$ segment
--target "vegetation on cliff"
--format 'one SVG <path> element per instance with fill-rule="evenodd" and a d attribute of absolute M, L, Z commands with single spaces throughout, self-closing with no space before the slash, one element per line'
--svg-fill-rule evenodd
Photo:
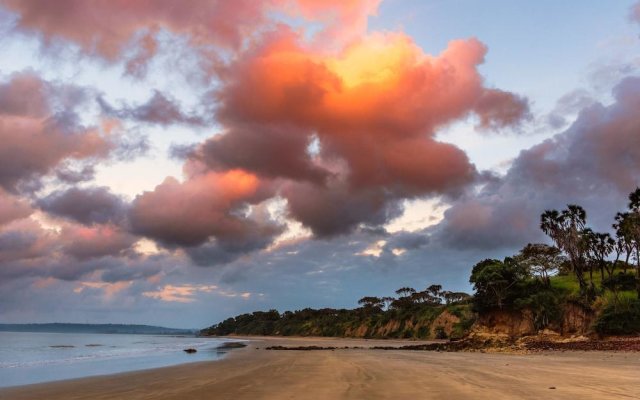
<path fill-rule="evenodd" d="M 579 205 L 569 205 L 563 210 L 547 210 L 542 214 L 540 227 L 554 244 L 528 244 L 516 254 L 503 260 L 489 259 L 478 262 L 472 269 L 470 280 L 475 292 L 472 297 L 464 293 L 443 291 L 441 285 L 432 285 L 421 291 L 408 287 L 398 289 L 395 297 L 365 297 L 359 300 L 360 307 L 355 309 L 332 309 L 288 311 L 281 314 L 275 310 L 245 314 L 224 321 L 202 331 L 206 335 L 285 335 L 390 338 L 460 338 L 466 335 L 476 320 L 484 327 L 513 335 L 531 334 L 544 329 L 550 329 L 563 334 L 593 332 L 606 335 L 640 334 L 640 187 L 629 195 L 628 209 L 618 213 L 612 226 L 614 234 L 595 232 L 587 226 L 586 212 Z"/>
<path fill-rule="evenodd" d="M 276 310 L 239 315 L 234 318 L 229 318 L 201 332 L 202 334 L 219 336 L 232 334 L 253 335 L 312 336 L 364 337 L 369 338 L 435 338 L 462 337 L 476 319 L 471 309 L 469 294 L 443 291 L 440 285 L 432 285 L 424 291 L 417 291 L 412 288 L 404 287 L 395 292 L 399 297 L 364 297 L 359 301 L 360 307 L 355 309 L 306 309 L 281 313 Z"/>

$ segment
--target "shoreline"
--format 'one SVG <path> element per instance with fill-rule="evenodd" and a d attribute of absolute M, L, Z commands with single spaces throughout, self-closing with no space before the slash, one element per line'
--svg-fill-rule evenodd
<path fill-rule="evenodd" d="M 543 352 L 531 354 L 373 350 L 376 345 L 407 341 L 397 340 L 311 338 L 233 337 L 250 341 L 249 346 L 231 351 L 221 360 L 197 362 L 153 369 L 0 389 L 0 398 L 16 400 L 43 398 L 54 400 L 95 399 L 210 399 L 271 399 L 294 398 L 323 399 L 379 399 L 409 396 L 419 398 L 450 399 L 472 398 L 477 399 L 544 398 L 553 393 L 553 398 L 575 399 L 577 395 L 585 398 L 610 399 L 636 396 L 640 391 L 640 381 L 637 377 L 640 359 L 635 353 L 585 352 Z M 266 346 L 302 346 L 363 347 L 359 349 L 317 351 L 267 351 Z"/>
<path fill-rule="evenodd" d="M 204 337 L 174 338 L 165 336 L 121 334 L 94 334 L 43 333 L 20 332 L 12 333 L 2 332 L 0 351 L 0 389 L 36 384 L 54 383 L 60 381 L 104 376 L 180 365 L 205 361 L 215 361 L 225 357 L 240 342 L 249 342 L 232 338 L 208 338 Z"/>

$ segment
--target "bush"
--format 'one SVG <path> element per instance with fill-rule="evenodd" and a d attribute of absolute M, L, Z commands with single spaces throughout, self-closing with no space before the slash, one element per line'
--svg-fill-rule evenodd
<path fill-rule="evenodd" d="M 596 331 L 601 334 L 631 334 L 640 333 L 640 300 L 629 295 L 623 295 L 616 298 L 610 297 L 607 302 L 594 327 Z"/>
<path fill-rule="evenodd" d="M 540 290 L 522 298 L 516 300 L 515 303 L 516 309 L 528 309 L 533 313 L 534 321 L 534 325 L 536 329 L 542 329 L 547 327 L 553 322 L 558 321 L 561 317 L 560 301 L 557 295 L 551 290 Z"/>
<path fill-rule="evenodd" d="M 437 327 L 435 327 L 434 332 L 435 339 L 447 339 L 448 337 L 443 327 L 439 326 Z"/>
<path fill-rule="evenodd" d="M 468 315 L 464 316 L 461 321 L 453 326 L 452 332 L 450 338 L 456 340 L 461 339 L 466 336 L 469 332 L 471 328 L 476 321 L 476 315 L 472 313 L 468 313 Z"/>
<path fill-rule="evenodd" d="M 636 290 L 636 280 L 635 276 L 631 274 L 627 274 L 620 272 L 618 274 L 614 275 L 610 278 L 606 278 L 602 282 L 602 286 L 606 288 L 612 290 L 625 291 Z"/>

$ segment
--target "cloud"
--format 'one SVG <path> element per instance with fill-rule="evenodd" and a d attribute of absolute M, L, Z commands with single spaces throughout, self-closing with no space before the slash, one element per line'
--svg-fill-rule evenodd
<path fill-rule="evenodd" d="M 26 73 L 14 74 L 9 81 L 0 84 L 0 116 L 5 115 L 17 115 L 27 117 L 44 117 L 50 113 L 49 103 L 46 94 L 46 83 L 33 73 L 27 72 Z"/>
<path fill-rule="evenodd" d="M 539 215 L 547 208 L 562 208 L 568 203 L 576 203 L 584 205 L 588 211 L 596 210 L 589 220 L 599 230 L 609 230 L 616 211 L 624 207 L 626 195 L 640 185 L 640 119 L 637 110 L 640 105 L 640 77 L 630 77 L 621 81 L 613 90 L 614 103 L 608 106 L 597 103 L 585 107 L 579 114 L 578 118 L 567 130 L 524 151 L 515 159 L 506 175 L 497 181 L 488 183 L 478 194 L 469 194 L 453 204 L 446 212 L 440 235 L 446 244 L 457 247 L 492 248 L 524 245 L 528 242 L 543 239 L 538 227 Z"/>
<path fill-rule="evenodd" d="M 61 0 L 54 5 L 32 0 L 23 1 L 3 0 L 2 4 L 19 15 L 16 27 L 20 31 L 39 35 L 45 44 L 49 45 L 59 40 L 75 43 L 87 54 L 100 56 L 112 61 L 122 56 L 130 47 L 141 46 L 143 51 L 136 53 L 129 68 L 140 67 L 141 63 L 155 54 L 155 41 L 154 34 L 163 28 L 178 35 L 187 35 L 193 43 L 213 43 L 226 46 L 236 47 L 241 44 L 244 33 L 252 30 L 253 26 L 263 20 L 263 6 L 258 2 L 243 0 L 231 2 L 214 2 L 198 0 L 189 3 L 189 7 L 179 6 L 168 0 L 144 0 L 133 3 L 125 1 L 97 0 L 90 3 L 76 0 Z"/>
<path fill-rule="evenodd" d="M 241 123 L 236 125 L 224 134 L 215 136 L 204 143 L 200 149 L 196 149 L 191 153 L 215 170 L 223 170 L 237 168 L 241 168 L 252 171 L 264 177 L 271 178 L 281 177 L 296 180 L 308 180 L 316 182 L 322 182 L 330 175 L 329 171 L 314 163 L 307 150 L 312 138 L 300 133 L 300 128 L 296 126 L 285 127 L 273 126 L 266 124 L 245 124 Z"/>
<path fill-rule="evenodd" d="M 95 168 L 91 165 L 83 165 L 78 168 L 74 168 L 68 165 L 63 164 L 56 170 L 55 174 L 57 179 L 63 183 L 72 184 L 76 184 L 82 182 L 93 180 L 95 173 Z"/>
<path fill-rule="evenodd" d="M 183 183 L 173 178 L 168 178 L 153 191 L 144 193 L 136 197 L 132 205 L 130 219 L 134 232 L 151 238 L 169 246 L 198 246 L 213 238 L 230 241 L 240 240 L 250 236 L 258 227 L 254 221 L 242 213 L 247 206 L 257 204 L 273 195 L 271 188 L 254 175 L 240 170 L 233 170 L 223 173 L 209 172 L 189 177 Z"/>
<path fill-rule="evenodd" d="M 10 191 L 15 190 L 19 182 L 39 177 L 49 173 L 64 160 L 71 159 L 79 160 L 95 157 L 106 157 L 113 146 L 95 129 L 88 129 L 72 125 L 67 121 L 56 119 L 27 119 L 20 116 L 0 117 L 0 141 L 4 144 L 0 149 L 0 186 Z"/>
<path fill-rule="evenodd" d="M 315 38 L 316 43 L 326 43 L 343 45 L 356 40 L 367 32 L 367 23 L 370 16 L 375 15 L 382 0 L 327 0 L 320 2 L 312 0 L 299 0 L 295 1 L 291 1 L 294 15 L 299 15 L 308 20 L 320 21 L 326 27 L 318 33 Z"/>
<path fill-rule="evenodd" d="M 24 260 L 28 261 L 40 258 L 44 256 L 53 249 L 53 243 L 52 236 L 41 229 L 40 225 L 35 222 L 28 219 L 24 219 L 15 221 L 3 226 L 0 230 L 0 262 L 4 263 Z"/>
<path fill-rule="evenodd" d="M 321 237 L 350 232 L 362 225 L 378 226 L 399 215 L 402 200 L 440 195 L 457 196 L 479 177 L 475 167 L 461 148 L 436 140 L 438 129 L 475 113 L 483 130 L 515 126 L 528 117 L 528 101 L 512 93 L 485 86 L 477 67 L 483 63 L 487 48 L 476 39 L 452 41 L 440 55 L 425 54 L 406 34 L 389 32 L 367 33 L 367 19 L 377 11 L 380 0 L 340 1 L 275 0 L 267 2 L 196 2 L 178 10 L 168 1 L 125 3 L 100 0 L 90 3 L 65 0 L 64 14 L 38 2 L 3 0 L 5 6 L 17 13 L 16 30 L 38 34 L 46 45 L 57 41 L 74 42 L 87 54 L 115 62 L 119 60 L 138 71 L 158 50 L 158 31 L 182 35 L 193 48 L 222 46 L 234 53 L 216 67 L 217 79 L 211 102 L 215 102 L 215 118 L 223 131 L 187 154 L 187 163 L 203 164 L 207 169 L 180 182 L 168 178 L 161 186 L 137 197 L 131 215 L 132 230 L 169 246 L 208 246 L 190 254 L 217 254 L 216 259 L 224 259 L 230 248 L 228 237 L 248 237 L 249 225 L 255 229 L 255 222 L 240 216 L 242 208 L 281 195 L 288 202 L 288 214 Z M 166 125 L 173 123 L 201 123 L 200 117 L 183 112 L 174 100 L 157 91 L 146 104 L 114 107 L 99 99 L 102 110 L 115 121 L 107 120 L 105 131 L 116 130 L 122 118 Z M 244 197 L 227 202 L 228 187 L 219 188 L 221 176 L 237 175 L 237 170 L 254 177 L 263 189 L 257 201 Z M 313 31 L 295 30 L 273 18 L 273 13 L 320 24 Z M 148 148 L 145 141 L 121 142 L 110 152 L 122 158 Z M 167 203 L 188 204 L 193 211 L 168 210 L 162 206 Z M 43 167 L 34 175 L 47 173 L 52 167 Z M 64 155 L 46 165 L 63 163 Z M 252 243 L 264 244 L 263 240 L 246 239 Z M 318 44 L 329 40 L 333 44 L 325 47 Z M 188 226 L 180 225 L 183 220 L 194 221 Z M 202 189 L 209 184 L 212 193 Z M 186 214 L 197 212 L 202 218 Z"/>
<path fill-rule="evenodd" d="M 118 108 L 114 107 L 109 104 L 101 97 L 97 99 L 102 111 L 110 117 L 122 120 L 129 120 L 165 126 L 176 124 L 194 125 L 199 126 L 205 125 L 206 121 L 203 117 L 198 115 L 185 113 L 180 107 L 175 100 L 155 89 L 153 96 L 145 103 L 135 107 L 124 105 Z"/>
<path fill-rule="evenodd" d="M 587 108 L 595 103 L 595 101 L 588 91 L 581 89 L 571 91 L 571 92 L 561 97 L 556 103 L 554 108 L 547 117 L 547 121 L 551 128 L 556 129 L 565 127 L 568 122 L 566 118 L 574 116 L 583 109 Z"/>
<path fill-rule="evenodd" d="M 524 120 L 531 119 L 531 115 L 529 111 L 529 104 L 528 99 L 505 91 L 494 89 L 487 89 L 480 97 L 474 109 L 479 118 L 479 128 L 486 130 L 495 130 L 506 127 L 516 126 Z"/>
<path fill-rule="evenodd" d="M 153 291 L 142 292 L 143 296 L 167 302 L 190 303 L 196 301 L 196 296 L 200 293 L 207 293 L 214 294 L 218 296 L 235 298 L 236 297 L 247 299 L 251 297 L 252 293 L 248 292 L 238 293 L 231 291 L 225 291 L 215 285 L 198 285 L 185 284 L 181 285 L 165 285 Z"/>
<path fill-rule="evenodd" d="M 640 23 L 640 2 L 637 2 L 630 8 L 629 17 L 631 21 L 635 22 Z"/>
<path fill-rule="evenodd" d="M 320 186 L 307 183 L 291 183 L 283 188 L 283 194 L 288 202 L 289 217 L 301 222 L 312 230 L 317 237 L 325 237 L 352 232 L 360 224 L 375 226 L 381 225 L 390 220 L 401 215 L 402 208 L 400 202 L 395 200 L 393 196 L 382 188 L 378 189 L 374 188 L 367 190 L 352 191 L 346 182 L 332 179 L 326 186 Z"/>
<path fill-rule="evenodd" d="M 7 81 L 0 83 L 0 140 L 3 144 L 0 148 L 0 187 L 12 192 L 19 191 L 20 187 L 37 186 L 40 178 L 52 174 L 57 174 L 63 180 L 83 180 L 92 174 L 91 167 L 85 163 L 107 158 L 112 156 L 121 159 L 130 159 L 146 149 L 145 137 L 132 138 L 120 129 L 111 121 L 103 120 L 93 126 L 85 126 L 80 123 L 82 119 L 76 112 L 76 108 L 84 104 L 91 98 L 89 94 L 90 90 L 71 85 L 53 84 L 43 80 L 33 72 L 27 71 L 11 75 Z M 80 171 L 68 169 L 73 165 Z"/>
<path fill-rule="evenodd" d="M 111 193 L 107 187 L 79 188 L 74 187 L 63 191 L 55 191 L 37 202 L 42 210 L 54 215 L 74 220 L 84 225 L 114 223 L 120 223 L 125 219 L 127 205 L 124 200 L 120 197 Z"/>
<path fill-rule="evenodd" d="M 114 256 L 123 255 L 124 252 L 131 249 L 133 245 L 138 239 L 134 236 L 120 230 L 113 226 L 106 225 L 89 227 L 74 225 L 68 225 L 63 228 L 60 234 L 60 239 L 62 243 L 62 250 L 66 255 L 70 255 L 76 259 L 82 260 L 107 256 Z"/>
<path fill-rule="evenodd" d="M 317 1 L 301 0 L 272 0 L 260 1 L 246 0 L 224 1 L 192 0 L 187 6 L 176 5 L 172 0 L 141 0 L 134 3 L 121 0 L 96 0 L 89 3 L 79 0 L 58 0 L 55 5 L 34 0 L 1 0 L 0 4 L 17 15 L 14 30 L 39 37 L 44 46 L 49 47 L 60 43 L 76 45 L 85 55 L 97 57 L 110 62 L 125 61 L 125 71 L 135 77 L 145 74 L 148 62 L 159 52 L 161 41 L 158 34 L 165 32 L 184 38 L 191 47 L 198 49 L 208 58 L 214 58 L 211 53 L 212 47 L 219 51 L 237 50 L 258 32 L 273 25 L 274 14 L 318 22 L 322 27 L 317 34 L 319 43 L 322 39 L 334 42 L 349 40 L 366 31 L 367 18 L 376 12 L 380 0 Z"/>
<path fill-rule="evenodd" d="M 33 211 L 27 201 L 16 196 L 10 194 L 1 189 L 0 190 L 0 226 L 1 226 L 15 220 L 22 219 L 28 217 Z"/>
<path fill-rule="evenodd" d="M 367 35 L 336 53 L 324 54 L 305 46 L 299 34 L 281 25 L 241 55 L 222 75 L 223 81 L 215 96 L 220 103 L 216 116 L 226 129 L 194 152 L 193 157 L 216 171 L 240 167 L 262 177 L 292 180 L 283 184 L 281 193 L 288 200 L 290 215 L 321 236 L 350 232 L 360 224 L 380 224 L 395 216 L 398 201 L 406 198 L 459 193 L 476 179 L 477 173 L 464 152 L 453 145 L 435 140 L 437 129 L 476 112 L 484 128 L 492 128 L 516 125 L 529 115 L 527 100 L 507 92 L 485 88 L 476 67 L 482 62 L 487 48 L 476 40 L 455 41 L 439 56 L 427 55 L 405 35 L 397 33 L 379 33 Z M 310 146 L 315 143 L 318 149 L 310 152 Z"/>

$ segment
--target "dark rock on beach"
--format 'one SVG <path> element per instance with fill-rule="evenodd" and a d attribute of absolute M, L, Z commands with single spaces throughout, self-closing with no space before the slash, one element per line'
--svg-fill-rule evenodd
<path fill-rule="evenodd" d="M 183 350 L 185 351 L 183 352 L 190 353 L 188 354 L 196 353 L 197 351 L 196 349 L 192 348 L 188 348 Z"/>

